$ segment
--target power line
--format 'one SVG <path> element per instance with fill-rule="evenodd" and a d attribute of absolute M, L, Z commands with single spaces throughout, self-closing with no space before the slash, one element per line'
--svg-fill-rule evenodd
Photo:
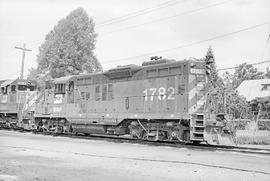
<path fill-rule="evenodd" d="M 128 19 L 145 14 L 150 13 L 153 11 L 164 8 L 174 5 L 179 3 L 179 0 L 172 0 L 165 2 L 153 7 L 146 8 L 135 12 L 131 13 L 115 18 L 98 23 L 97 23 L 95 27 L 97 27 L 97 28 L 112 24 L 127 20 Z M 39 39 L 41 40 L 36 40 L 28 42 L 27 43 L 39 42 L 40 41 L 45 39 Z M 164 6 L 165 5 L 167 6 Z M 141 14 L 138 14 L 139 13 Z"/>
<path fill-rule="evenodd" d="M 233 69 L 237 68 L 239 66 L 235 66 L 233 67 L 229 67 L 225 68 L 217 69 L 217 71 L 221 71 Z M 259 63 L 247 64 L 250 65 L 257 65 L 264 64 L 269 62 L 270 64 L 270 60 L 265 60 L 267 61 L 257 62 Z"/>
<path fill-rule="evenodd" d="M 144 23 L 131 26 L 129 26 L 125 28 L 115 30 L 105 33 L 99 35 L 99 37 L 100 37 L 111 34 L 117 32 L 124 31 L 126 30 L 135 28 L 149 24 L 155 23 L 156 22 L 163 21 L 169 19 L 186 15 L 198 12 L 199 11 L 206 10 L 204 9 L 209 9 L 209 8 L 217 6 L 222 5 L 231 1 L 233 0 L 227 0 L 222 2 L 213 4 L 200 8 L 195 9 L 171 16 L 158 19 Z M 28 43 L 37 42 L 40 40 L 37 40 L 35 41 L 28 42 Z M 102 26 L 102 22 L 101 24 L 97 24 L 96 27 L 100 26 L 98 25 Z M 168 1 L 167 3 L 170 2 L 172 1 Z M 166 3 L 165 1 L 164 5 Z M 142 9 L 141 11 L 143 11 Z M 131 12 L 130 14 L 132 14 Z"/>
<path fill-rule="evenodd" d="M 113 33 L 122 31 L 135 28 L 149 24 L 151 24 L 157 22 L 163 21 L 165 20 L 174 18 L 179 17 L 190 14 L 207 9 L 218 6 L 225 4 L 233 0 L 226 0 L 228 1 L 219 2 L 221 3 L 216 3 L 206 6 L 199 8 L 184 12 L 171 16 L 166 17 L 150 21 L 149 21 L 145 23 L 138 24 L 136 25 L 130 26 L 123 28 L 115 30 L 102 34 L 101 33 L 101 37 L 103 35 L 111 34 Z"/>
<path fill-rule="evenodd" d="M 117 22 L 131 18 L 145 14 L 146 14 L 159 9 L 169 7 L 167 6 L 171 6 L 175 4 L 179 3 L 178 0 L 173 0 L 169 1 L 159 4 L 156 6 L 143 9 L 142 9 L 138 11 L 133 12 L 119 17 L 110 19 L 97 24 L 97 26 L 101 26 L 109 24 L 116 22 Z"/>
<path fill-rule="evenodd" d="M 150 13 L 158 10 L 172 6 L 177 4 L 180 3 L 178 0 L 172 0 L 160 4 L 156 6 L 147 8 L 131 13 L 115 18 L 109 19 L 111 20 L 104 21 L 100 23 L 97 24 L 97 28 L 109 25 L 116 23 L 117 23 L 128 20 L 128 19 L 135 18 L 135 17 Z"/>
<path fill-rule="evenodd" d="M 140 55 L 127 57 L 125 58 L 116 59 L 112 61 L 103 62 L 106 63 L 113 62 L 117 62 L 125 60 L 138 58 L 147 56 L 164 52 L 172 51 L 178 49 L 189 47 L 194 45 L 199 44 L 213 40 L 221 38 L 228 36 L 229 36 L 242 32 L 252 29 L 253 29 L 266 25 L 270 23 L 270 21 L 263 23 L 252 26 L 235 31 L 228 33 L 216 36 L 211 38 L 205 39 L 190 43 L 181 45 L 174 47 L 166 49 L 155 51 L 147 53 L 142 54 Z"/>

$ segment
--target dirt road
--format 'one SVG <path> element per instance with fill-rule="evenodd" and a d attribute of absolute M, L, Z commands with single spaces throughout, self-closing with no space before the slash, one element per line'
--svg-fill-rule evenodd
<path fill-rule="evenodd" d="M 105 141 L 87 140 L 39 135 L 0 130 L 0 180 L 11 181 L 16 180 L 31 181 L 44 180 L 53 181 L 67 181 L 71 180 L 90 181 L 90 180 L 97 181 L 124 181 L 128 180 L 135 181 L 166 180 L 170 181 L 179 180 L 205 180 L 209 181 L 224 180 L 241 180 L 245 181 L 250 180 L 270 180 L 270 155 L 254 155 L 216 151 L 216 152 L 209 151 L 193 150 L 182 148 L 160 147 L 134 144 L 124 143 L 114 143 Z"/>

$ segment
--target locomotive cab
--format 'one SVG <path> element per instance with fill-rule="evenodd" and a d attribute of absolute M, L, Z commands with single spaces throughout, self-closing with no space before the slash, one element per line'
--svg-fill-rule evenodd
<path fill-rule="evenodd" d="M 70 79 L 74 76 L 65 76 L 67 77 L 62 77 L 54 80 L 53 82 L 54 86 L 54 91 L 53 89 L 54 95 L 54 104 L 69 103 L 74 103 L 74 80 Z"/>
<path fill-rule="evenodd" d="M 26 100 L 29 95 L 31 95 L 31 92 L 35 91 L 36 87 L 35 83 L 24 79 L 17 79 L 13 80 L 7 80 L 1 84 L 1 91 L 0 102 L 1 100 L 0 107 L 0 114 L 1 118 L 2 126 L 9 128 L 15 128 L 17 127 L 18 117 L 22 112 L 23 107 Z"/>
<path fill-rule="evenodd" d="M 75 90 L 73 76 L 67 76 L 65 77 L 57 78 L 52 81 L 52 85 L 43 91 L 44 98 L 37 103 L 37 107 L 35 113 L 35 123 L 39 131 L 46 131 L 63 132 L 67 129 L 66 126 L 68 122 L 67 117 L 69 112 L 74 110 L 74 90 Z"/>

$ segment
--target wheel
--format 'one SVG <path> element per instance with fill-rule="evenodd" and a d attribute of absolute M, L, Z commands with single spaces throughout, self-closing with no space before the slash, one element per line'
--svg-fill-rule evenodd
<path fill-rule="evenodd" d="M 190 141 L 190 131 L 188 130 L 189 131 L 184 131 L 184 136 L 183 134 L 184 139 L 183 137 L 184 141 Z"/>
<path fill-rule="evenodd" d="M 201 142 L 202 141 L 192 141 L 194 145 L 199 145 Z"/>

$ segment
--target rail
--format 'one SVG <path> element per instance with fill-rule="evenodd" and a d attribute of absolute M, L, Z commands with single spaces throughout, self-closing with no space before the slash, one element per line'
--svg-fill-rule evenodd
<path fill-rule="evenodd" d="M 67 137 L 75 139 L 81 139 L 96 140 L 113 142 L 122 143 L 129 143 L 144 144 L 154 146 L 165 146 L 179 148 L 184 148 L 200 150 L 213 151 L 237 152 L 239 153 L 250 154 L 269 155 L 270 157 L 270 148 L 256 148 L 252 147 L 232 146 L 220 145 L 198 144 L 193 144 L 189 142 L 173 141 L 156 141 L 146 140 L 136 139 L 129 136 L 124 136 L 104 135 L 100 135 L 94 134 L 90 135 L 76 134 L 73 133 L 69 134 L 45 132 L 33 132 L 31 133 L 37 134 L 41 134 L 45 135 L 54 136 Z M 27 132 L 29 131 L 22 130 L 18 130 L 21 132 Z"/>

